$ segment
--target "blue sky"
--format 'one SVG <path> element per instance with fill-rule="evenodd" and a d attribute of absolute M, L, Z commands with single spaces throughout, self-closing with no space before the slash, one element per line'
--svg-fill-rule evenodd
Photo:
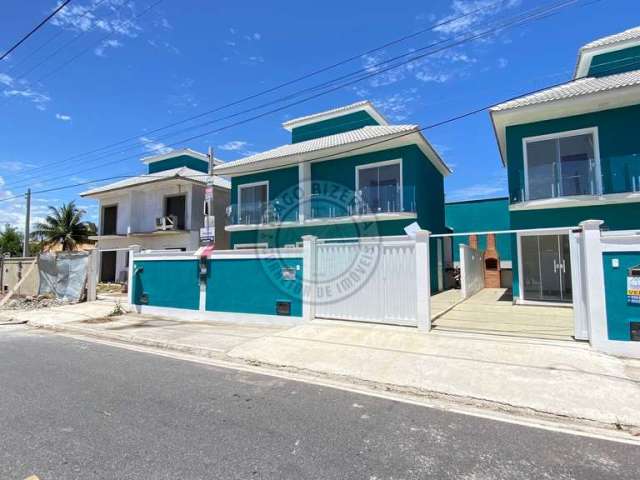
<path fill-rule="evenodd" d="M 269 95 L 174 128 L 181 129 L 255 106 L 448 37 L 486 29 L 488 23 L 546 3 L 538 0 L 444 0 L 392 2 L 377 0 L 365 2 L 326 0 L 322 3 L 293 1 L 256 2 L 149 0 L 74 0 L 59 15 L 0 64 L 0 199 L 23 192 L 29 184 L 35 191 L 112 176 L 145 173 L 139 159 L 174 142 L 203 152 L 212 144 L 219 159 L 231 160 L 289 142 L 289 134 L 279 125 L 287 119 L 370 98 L 392 123 L 431 124 L 512 96 L 571 78 L 579 47 L 589 41 L 635 26 L 640 10 L 636 0 L 604 0 L 585 6 L 586 0 L 558 14 L 466 44 L 250 122 L 184 143 L 182 139 L 230 124 L 232 119 L 172 135 L 172 129 L 150 135 L 153 129 L 220 106 L 352 56 L 451 17 L 476 12 L 460 20 L 369 56 L 360 56 L 351 63 Z M 424 133 L 456 172 L 445 181 L 448 201 L 496 196 L 506 193 L 506 175 L 501 165 L 488 115 L 484 112 Z M 55 7 L 55 0 L 5 1 L 0 26 L 0 50 L 4 50 Z M 33 208 L 35 220 L 45 213 L 46 207 L 76 198 L 88 186 L 34 195 Z M 24 202 L 20 199 L 0 202 L 0 223 L 23 223 Z M 134 140 L 103 152 L 76 156 L 129 137 Z M 81 199 L 77 202 L 95 218 L 96 202 Z"/>

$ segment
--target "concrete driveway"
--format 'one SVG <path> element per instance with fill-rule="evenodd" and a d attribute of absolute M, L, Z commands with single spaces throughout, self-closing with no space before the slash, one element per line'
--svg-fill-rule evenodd
<path fill-rule="evenodd" d="M 510 293 L 507 289 L 492 289 L 486 288 L 470 298 L 454 305 L 452 300 L 459 297 L 459 290 L 451 290 L 432 297 L 432 308 L 435 319 L 433 325 L 436 330 L 454 332 L 466 332 L 505 336 L 510 336 L 568 341 L 573 341 L 573 309 L 566 306 L 545 306 L 513 305 Z M 448 305 L 450 309 L 443 308 Z"/>

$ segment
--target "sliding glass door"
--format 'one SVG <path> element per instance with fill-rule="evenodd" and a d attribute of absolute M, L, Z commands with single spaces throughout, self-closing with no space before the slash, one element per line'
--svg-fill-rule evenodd
<path fill-rule="evenodd" d="M 520 237 L 520 251 L 522 259 L 522 288 L 524 299 L 535 301 L 572 302 L 571 272 L 569 242 L 568 235 L 550 235 L 530 236 Z"/>

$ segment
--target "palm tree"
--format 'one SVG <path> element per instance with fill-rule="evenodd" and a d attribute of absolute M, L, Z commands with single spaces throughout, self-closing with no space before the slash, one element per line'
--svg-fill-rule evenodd
<path fill-rule="evenodd" d="M 62 244 L 64 251 L 71 251 L 76 250 L 78 245 L 89 242 L 89 236 L 96 234 L 96 227 L 94 223 L 81 221 L 82 217 L 86 212 L 76 206 L 74 200 L 67 204 L 63 204 L 60 208 L 49 206 L 50 213 L 43 222 L 36 223 L 33 233 L 33 237 L 40 239 L 44 245 L 49 246 L 57 244 Z"/>

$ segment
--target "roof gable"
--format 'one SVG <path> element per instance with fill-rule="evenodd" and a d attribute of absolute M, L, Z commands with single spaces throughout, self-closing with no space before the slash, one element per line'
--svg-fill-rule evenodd
<path fill-rule="evenodd" d="M 436 151 L 421 133 L 418 125 L 390 125 L 388 126 L 368 126 L 355 130 L 296 143 L 283 145 L 267 151 L 220 165 L 214 168 L 214 174 L 232 176 L 245 174 L 260 170 L 276 169 L 308 161 L 321 161 L 356 155 L 370 151 L 381 150 L 409 144 L 417 144 L 426 156 L 443 175 L 449 175 L 451 171 Z"/>
<path fill-rule="evenodd" d="M 592 74 L 591 67 L 595 58 L 605 54 L 604 61 L 611 62 L 607 66 L 607 71 L 614 73 L 640 68 L 640 66 L 631 67 L 627 67 L 622 70 L 616 70 L 616 61 L 618 61 L 620 56 L 624 57 L 626 55 L 606 55 L 616 52 L 629 49 L 640 45 L 640 27 L 635 27 L 625 31 L 595 40 L 583 46 L 579 52 L 574 75 L 574 78 L 581 78 Z M 623 62 L 618 64 L 624 67 Z"/>
<path fill-rule="evenodd" d="M 380 125 L 388 125 L 388 123 L 382 115 L 373 105 L 370 101 L 367 100 L 325 111 L 301 117 L 287 121 L 282 124 L 283 128 L 289 131 L 293 131 L 293 129 L 344 116 L 353 113 L 362 111 L 366 112 L 369 116 L 375 120 L 375 124 Z"/>

